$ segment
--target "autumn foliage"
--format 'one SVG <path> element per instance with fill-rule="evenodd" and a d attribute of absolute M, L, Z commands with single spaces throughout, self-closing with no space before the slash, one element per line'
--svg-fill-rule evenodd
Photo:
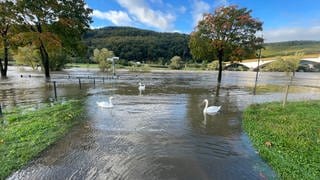
<path fill-rule="evenodd" d="M 206 38 L 210 41 L 210 45 L 214 48 L 214 52 L 219 61 L 219 69 L 218 82 L 221 83 L 222 61 L 229 61 L 240 60 L 246 57 L 254 55 L 256 50 L 260 48 L 263 41 L 263 39 L 256 36 L 257 31 L 262 31 L 262 22 L 256 19 L 251 16 L 251 10 L 247 10 L 246 8 L 239 8 L 236 6 L 219 7 L 212 13 L 204 14 L 203 19 L 199 22 L 195 31 L 193 34 L 200 34 L 200 38 Z"/>

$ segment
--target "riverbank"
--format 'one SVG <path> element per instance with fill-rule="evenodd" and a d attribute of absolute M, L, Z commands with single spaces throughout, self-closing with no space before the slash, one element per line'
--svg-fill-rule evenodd
<path fill-rule="evenodd" d="M 275 170 L 281 179 L 320 179 L 320 162 L 319 158 L 320 150 L 320 101 L 307 101 L 305 102 L 291 102 L 287 104 L 285 108 L 281 108 L 281 103 L 271 103 L 251 105 L 243 112 L 243 128 L 247 133 L 253 144 L 262 158 Z"/>
<path fill-rule="evenodd" d="M 53 106 L 49 105 L 46 106 L 37 110 L 32 109 L 27 111 L 22 109 L 16 109 L 10 112 L 4 112 L 4 116 L 0 120 L 0 162 L 1 166 L 0 171 L 0 179 L 5 179 L 9 174 L 25 165 L 28 162 L 35 157 L 49 146 L 65 135 L 72 126 L 79 122 L 79 118 L 83 111 L 83 102 L 79 101 L 69 101 L 67 102 L 54 104 Z"/>

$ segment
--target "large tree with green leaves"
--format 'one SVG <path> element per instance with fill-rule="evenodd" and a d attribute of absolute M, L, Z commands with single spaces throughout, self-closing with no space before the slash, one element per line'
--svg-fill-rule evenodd
<path fill-rule="evenodd" d="M 261 48 L 260 44 L 263 42 L 263 38 L 256 37 L 256 33 L 259 31 L 262 31 L 262 22 L 256 19 L 251 16 L 251 10 L 244 8 L 239 8 L 236 6 L 219 7 L 212 13 L 204 14 L 203 18 L 198 24 L 196 29 L 194 33 L 200 33 L 200 37 L 208 38 L 210 40 L 213 47 L 216 55 L 219 61 L 219 66 L 218 83 L 220 83 L 222 78 L 222 65 L 223 61 L 231 61 L 235 59 L 240 59 L 250 54 L 255 54 L 256 49 Z"/>
<path fill-rule="evenodd" d="M 7 72 L 9 57 L 10 38 L 11 38 L 13 34 L 14 26 L 20 22 L 20 17 L 17 13 L 17 7 L 12 0 L 3 0 L 5 1 L 0 1 L 0 37 L 1 43 L 0 48 L 1 46 L 2 51 L 0 54 L 0 65 L 1 77 L 7 77 Z"/>
<path fill-rule="evenodd" d="M 89 27 L 91 20 L 90 14 L 92 10 L 86 7 L 83 0 L 18 0 L 18 6 L 22 9 L 22 13 L 25 19 L 24 24 L 30 28 L 31 32 L 26 34 L 31 40 L 32 38 L 32 43 L 39 49 L 41 58 L 42 66 L 43 66 L 46 78 L 50 78 L 50 67 L 49 54 L 48 49 L 54 49 L 57 47 L 73 47 L 74 42 L 78 42 L 82 35 Z"/>

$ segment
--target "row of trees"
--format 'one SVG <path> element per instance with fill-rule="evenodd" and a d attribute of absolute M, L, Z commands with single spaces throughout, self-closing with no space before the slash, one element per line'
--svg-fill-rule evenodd
<path fill-rule="evenodd" d="M 89 27 L 91 20 L 90 15 L 92 10 L 86 7 L 84 0 L 5 0 L 0 2 L 0 21 L 1 47 L 2 51 L 0 59 L 0 63 L 1 77 L 6 77 L 9 57 L 9 47 L 18 51 L 17 57 L 18 55 L 29 50 L 30 56 L 35 56 L 40 55 L 40 59 L 29 57 L 33 59 L 43 67 L 46 79 L 50 77 L 50 59 L 63 59 L 65 55 L 72 56 L 85 55 L 86 51 L 86 47 L 80 41 L 82 36 Z M 19 45 L 21 47 L 25 47 L 25 49 L 18 49 Z M 26 56 L 24 60 L 28 60 Z"/>

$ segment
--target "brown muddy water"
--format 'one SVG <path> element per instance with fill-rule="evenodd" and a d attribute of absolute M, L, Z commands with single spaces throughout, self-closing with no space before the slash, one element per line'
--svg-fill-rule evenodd
<path fill-rule="evenodd" d="M 248 104 L 282 100 L 284 90 L 289 78 L 283 73 L 260 73 L 257 95 L 252 95 L 255 77 L 255 72 L 224 72 L 221 87 L 217 96 L 216 72 L 168 72 L 138 73 L 118 72 L 119 79 L 113 80 L 107 80 L 103 83 L 101 78 L 93 81 L 92 77 L 103 77 L 96 71 L 81 69 L 73 69 L 60 73 L 53 73 L 51 78 L 57 82 L 57 94 L 59 100 L 80 98 L 85 98 L 87 112 L 83 122 L 77 126 L 64 138 L 44 152 L 25 167 L 11 175 L 8 179 L 140 179 L 266 179 L 277 178 L 271 169 L 257 154 L 241 127 L 241 113 Z M 11 67 L 8 79 L 0 81 L 0 101 L 4 104 L 4 108 L 15 106 L 37 107 L 44 102 L 52 101 L 54 97 L 52 83 L 47 83 L 41 74 L 26 71 L 20 72 Z M 299 100 L 320 99 L 320 75 L 313 73 L 298 73 L 290 89 L 289 100 Z M 211 105 L 222 105 L 221 111 L 215 116 L 204 116 L 202 112 L 204 99 L 208 99 Z M 113 101 L 114 107 L 110 109 L 101 108 L 97 106 L 96 101 L 106 101 L 110 95 L 114 97 Z M 146 84 L 146 91 L 139 92 L 138 87 L 139 80 Z M 83 77 L 81 90 L 76 77 Z"/>

